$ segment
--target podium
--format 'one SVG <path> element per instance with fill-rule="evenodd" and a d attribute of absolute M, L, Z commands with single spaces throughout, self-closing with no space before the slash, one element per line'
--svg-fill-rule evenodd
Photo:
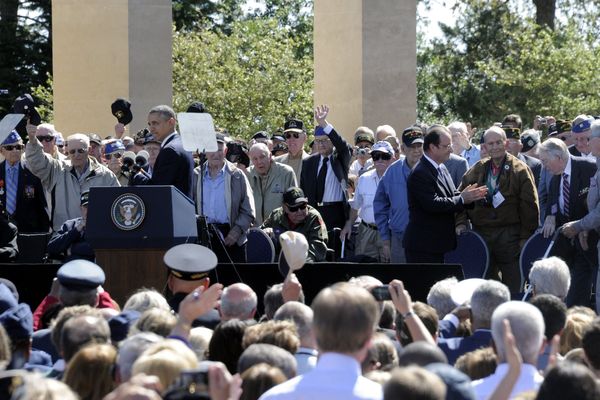
<path fill-rule="evenodd" d="M 126 299 L 137 289 L 143 287 L 156 289 L 161 292 L 166 283 L 167 271 L 163 262 L 164 253 L 174 245 L 185 243 L 195 243 L 197 239 L 197 229 L 194 202 L 173 186 L 134 186 L 132 187 L 91 187 L 90 192 L 85 236 L 95 250 L 97 264 L 102 267 L 106 275 L 105 288 L 118 303 L 123 305 Z"/>

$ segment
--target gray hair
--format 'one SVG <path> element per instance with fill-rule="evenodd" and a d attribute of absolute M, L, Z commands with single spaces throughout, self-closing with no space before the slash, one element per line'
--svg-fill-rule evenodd
<path fill-rule="evenodd" d="M 463 122 L 457 121 L 455 121 L 451 123 L 446 127 L 452 132 L 453 131 L 459 131 L 459 132 L 467 134 L 468 132 L 468 130 L 466 124 Z"/>
<path fill-rule="evenodd" d="M 473 319 L 476 320 L 480 327 L 489 327 L 494 312 L 498 306 L 510 300 L 510 292 L 506 285 L 494 280 L 488 280 L 475 289 L 471 298 L 471 308 Z"/>
<path fill-rule="evenodd" d="M 300 339 L 306 338 L 312 331 L 313 312 L 311 308 L 306 305 L 299 302 L 291 301 L 293 302 L 288 302 L 281 306 L 276 312 L 274 316 L 274 320 L 289 320 L 293 322 L 297 329 Z"/>
<path fill-rule="evenodd" d="M 594 121 L 593 121 L 590 128 L 591 130 L 591 137 L 600 137 L 600 120 L 596 120 Z"/>
<path fill-rule="evenodd" d="M 297 362 L 294 356 L 287 351 L 275 345 L 262 343 L 255 343 L 246 348 L 239 358 L 238 363 L 238 373 L 241 374 L 256 364 L 263 363 L 279 368 L 285 375 L 289 379 L 293 378 L 297 372 Z"/>
<path fill-rule="evenodd" d="M 119 369 L 120 377 L 122 382 L 128 381 L 132 376 L 132 367 L 134 363 L 144 351 L 154 344 L 165 339 L 151 332 L 143 332 L 131 336 L 121 342 L 119 346 L 116 363 Z"/>
<path fill-rule="evenodd" d="M 529 282 L 534 288 L 536 295 L 545 294 L 551 294 L 563 300 L 565 299 L 569 290 L 571 281 L 570 271 L 567 265 L 562 259 L 555 256 L 535 261 L 532 268 L 529 273 Z"/>
<path fill-rule="evenodd" d="M 71 142 L 80 142 L 84 143 L 86 148 L 89 148 L 90 144 L 90 141 L 89 136 L 82 133 L 74 133 L 66 138 L 66 141 L 67 145 Z"/>
<path fill-rule="evenodd" d="M 397 137 L 396 131 L 395 130 L 392 126 L 385 124 L 386 125 L 377 126 L 375 135 L 377 135 L 382 131 L 386 132 L 387 134 L 392 136 Z"/>
<path fill-rule="evenodd" d="M 556 138 L 549 138 L 540 145 L 539 152 L 558 157 L 562 160 L 568 160 L 570 155 L 569 151 L 564 141 Z"/>
<path fill-rule="evenodd" d="M 451 297 L 451 290 L 458 282 L 456 277 L 450 277 L 435 283 L 431 288 L 427 296 L 427 303 L 435 309 L 441 319 L 442 318 L 451 312 L 456 307 Z"/>
<path fill-rule="evenodd" d="M 122 311 L 133 310 L 137 311 L 141 314 L 152 308 L 158 308 L 169 312 L 171 309 L 167 301 L 157 290 L 142 288 L 128 298 L 124 306 Z"/>
<path fill-rule="evenodd" d="M 222 293 L 220 305 L 221 314 L 225 317 L 231 319 L 235 318 L 243 320 L 252 318 L 257 306 L 257 295 L 248 285 L 241 283 L 235 283 L 225 288 Z"/>
<path fill-rule="evenodd" d="M 166 121 L 170 119 L 170 118 L 174 118 L 175 120 L 176 116 L 174 110 L 170 107 L 166 105 L 159 105 L 154 107 L 150 110 L 148 114 L 159 114 L 162 119 Z"/>
<path fill-rule="evenodd" d="M 499 358 L 499 362 L 504 362 L 506 359 L 503 336 L 504 332 L 503 320 L 508 320 L 515 339 L 515 343 L 523 358 L 523 361 L 528 364 L 536 365 L 539 353 L 544 337 L 545 326 L 542 314 L 538 308 L 528 303 L 517 301 L 509 301 L 499 306 L 493 314 L 491 327 L 492 335 Z"/>
<path fill-rule="evenodd" d="M 261 142 L 257 143 L 256 143 L 251 146 L 248 154 L 252 153 L 253 151 L 258 150 L 262 153 L 266 155 L 270 155 L 271 153 L 269 150 L 268 146 L 264 143 L 259 143 Z"/>

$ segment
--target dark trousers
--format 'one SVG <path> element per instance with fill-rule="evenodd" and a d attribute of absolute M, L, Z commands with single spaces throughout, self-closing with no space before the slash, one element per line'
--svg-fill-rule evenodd
<path fill-rule="evenodd" d="M 444 264 L 444 253 L 429 253 L 425 252 L 413 251 L 405 248 L 406 262 L 409 263 L 438 264 Z"/>
<path fill-rule="evenodd" d="M 217 256 L 219 263 L 246 263 L 246 244 L 239 246 L 236 244 L 229 246 L 224 246 L 223 240 L 228 234 L 230 229 L 229 224 L 209 224 L 210 242 L 211 248 Z"/>
<path fill-rule="evenodd" d="M 482 236 L 489 250 L 490 260 L 489 269 L 487 273 L 487 279 L 501 280 L 509 289 L 511 293 L 516 294 L 523 290 L 520 286 L 521 280 L 521 274 L 519 266 L 520 244 L 520 225 L 510 225 L 502 227 L 488 227 L 474 226 L 474 230 Z"/>
<path fill-rule="evenodd" d="M 343 229 L 346 222 L 346 207 L 349 205 L 345 202 L 341 201 L 340 202 L 330 203 L 320 206 L 315 207 L 321 215 L 328 231 L 338 228 Z"/>

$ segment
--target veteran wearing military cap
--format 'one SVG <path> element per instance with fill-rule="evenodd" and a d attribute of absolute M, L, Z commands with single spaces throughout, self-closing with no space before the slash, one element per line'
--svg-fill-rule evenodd
<path fill-rule="evenodd" d="M 594 120 L 592 116 L 581 114 L 576 117 L 572 122 L 571 135 L 574 141 L 574 148 L 570 149 L 572 155 L 588 158 L 595 162 L 595 158 L 591 150 L 589 142 L 591 137 L 591 125 Z"/>
<path fill-rule="evenodd" d="M 306 237 L 309 247 L 308 251 L 307 262 L 313 262 L 324 261 L 327 253 L 327 242 L 328 238 L 326 226 L 319 212 L 308 204 L 308 200 L 301 189 L 297 187 L 291 187 L 286 190 L 283 195 L 283 202 L 282 207 L 275 209 L 264 222 L 261 227 L 267 234 L 273 238 L 279 253 L 279 235 L 287 231 L 294 231 L 302 234 Z"/>
<path fill-rule="evenodd" d="M 293 169 L 296 177 L 296 181 L 300 182 L 302 167 L 302 161 L 310 156 L 304 149 L 307 138 L 307 134 L 302 121 L 295 119 L 287 119 L 284 125 L 283 135 L 288 148 L 288 153 L 281 156 L 276 157 L 275 161 L 288 165 Z"/>

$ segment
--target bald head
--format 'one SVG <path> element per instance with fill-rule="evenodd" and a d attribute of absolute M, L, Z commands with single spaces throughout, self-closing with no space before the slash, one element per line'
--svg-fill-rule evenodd
<path fill-rule="evenodd" d="M 257 302 L 257 295 L 249 286 L 243 283 L 235 283 L 225 288 L 221 297 L 220 309 L 222 322 L 232 319 L 238 319 L 242 320 L 253 319 L 256 312 Z"/>

